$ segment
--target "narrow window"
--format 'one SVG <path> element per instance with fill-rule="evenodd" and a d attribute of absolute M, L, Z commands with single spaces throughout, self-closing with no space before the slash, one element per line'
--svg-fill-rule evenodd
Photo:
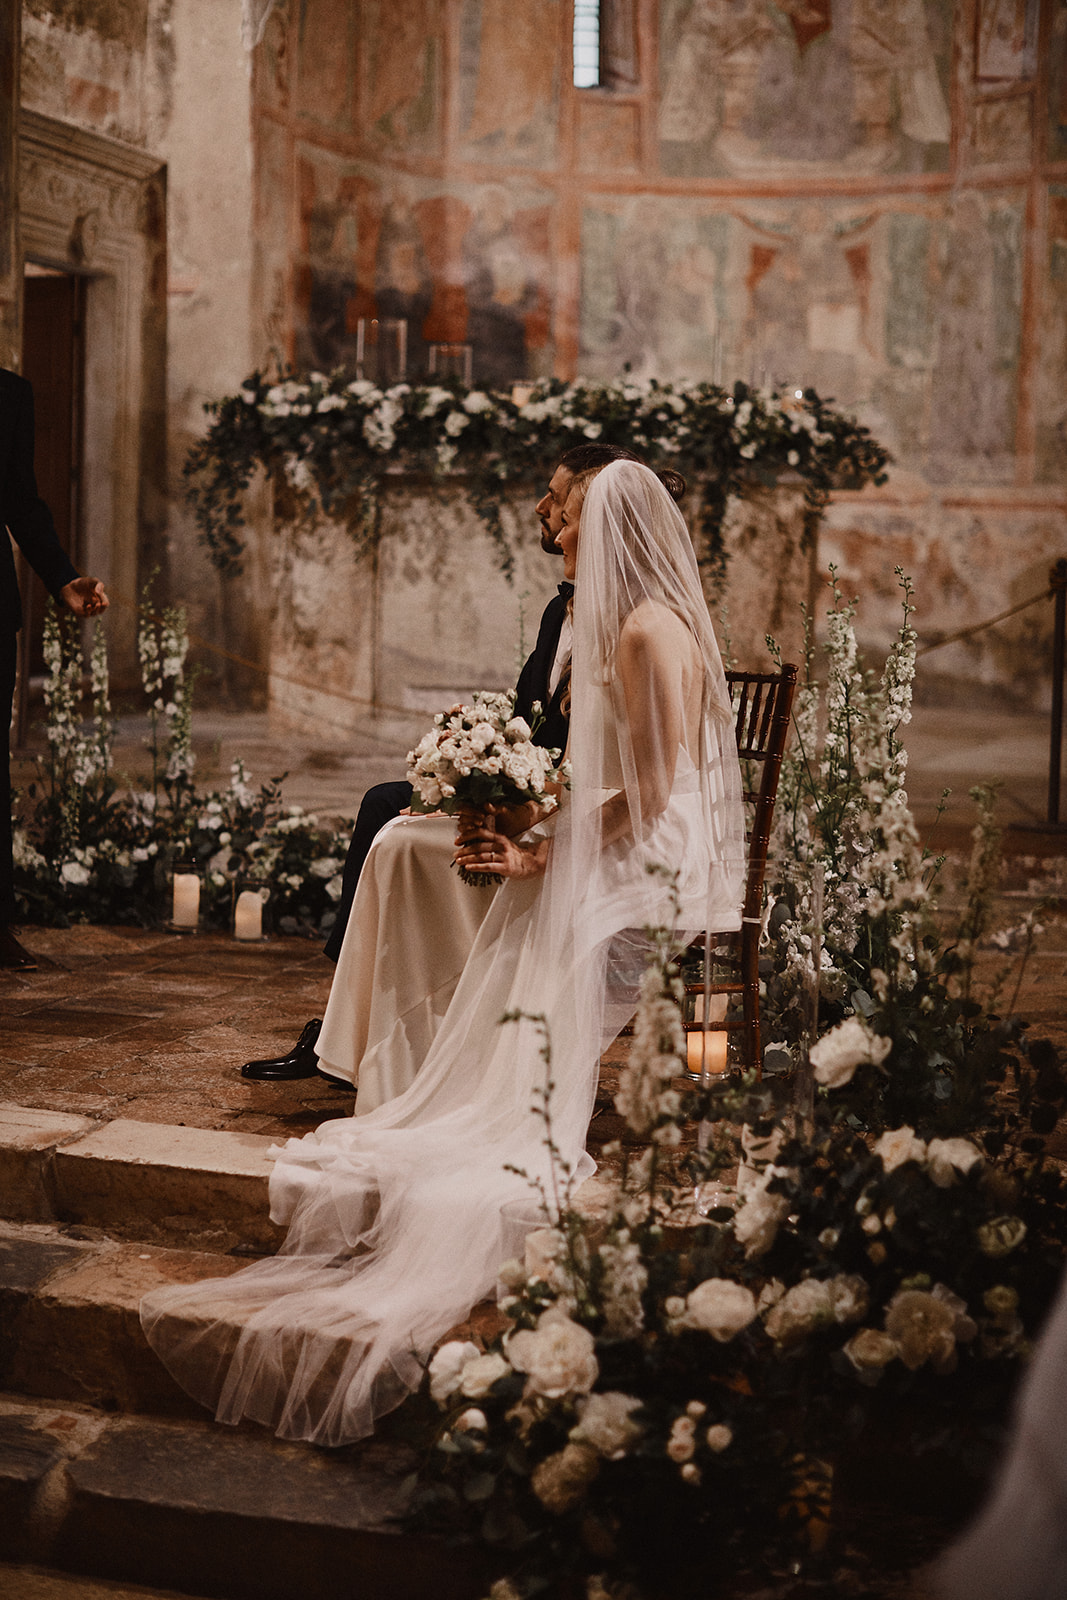
<path fill-rule="evenodd" d="M 573 81 L 575 86 L 581 88 L 599 87 L 601 81 L 600 62 L 600 0 L 574 0 L 573 53 Z"/>

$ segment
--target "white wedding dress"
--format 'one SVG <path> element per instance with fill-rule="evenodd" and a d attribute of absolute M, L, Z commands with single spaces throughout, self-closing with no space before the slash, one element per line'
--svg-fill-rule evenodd
<path fill-rule="evenodd" d="M 545 876 L 504 882 L 490 903 L 443 1017 L 429 1004 L 413 1031 L 382 1015 L 374 1071 L 380 1088 L 391 1073 L 389 1038 L 401 1056 L 396 1081 L 411 1075 L 411 1037 L 421 1029 L 426 1054 L 409 1086 L 360 1116 L 332 1121 L 280 1150 L 270 1182 L 271 1215 L 290 1229 L 280 1253 L 229 1278 L 168 1288 L 145 1298 L 141 1315 L 148 1339 L 181 1384 L 226 1422 L 250 1416 L 286 1436 L 335 1446 L 359 1438 L 418 1384 L 435 1342 L 493 1288 L 502 1251 L 501 1207 L 530 1195 L 529 1178 L 557 1193 L 537 1098 L 550 1082 L 552 1134 L 562 1162 L 580 1180 L 595 1169 L 584 1147 L 603 1047 L 627 1018 L 605 991 L 607 947 L 643 943 L 642 928 L 673 922 L 688 934 L 737 928 L 745 865 L 740 780 L 725 681 L 685 523 L 653 473 L 619 461 L 594 478 L 582 509 L 575 590 L 571 734 L 572 787 L 558 818 Z M 417 939 L 425 909 L 414 899 L 397 910 L 404 939 Z"/>

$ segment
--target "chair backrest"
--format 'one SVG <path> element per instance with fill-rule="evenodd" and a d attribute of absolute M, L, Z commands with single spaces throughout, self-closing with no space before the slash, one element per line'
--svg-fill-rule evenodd
<path fill-rule="evenodd" d="M 748 840 L 748 866 L 743 914 L 745 921 L 762 916 L 762 895 L 770 837 L 771 824 L 798 673 L 796 665 L 784 664 L 779 672 L 764 673 L 729 671 L 725 674 L 735 713 L 735 735 L 741 764 L 757 763 L 759 770 L 759 786 L 744 789 L 744 799 L 754 806 Z"/>

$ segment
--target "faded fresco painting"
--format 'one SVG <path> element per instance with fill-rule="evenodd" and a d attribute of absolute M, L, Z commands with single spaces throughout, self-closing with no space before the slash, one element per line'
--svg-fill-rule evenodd
<path fill-rule="evenodd" d="M 1054 17 L 1049 47 L 1048 152 L 1050 160 L 1067 160 L 1067 8 L 1061 6 Z"/>
<path fill-rule="evenodd" d="M 473 346 L 473 376 L 477 382 L 506 385 L 518 377 L 552 371 L 551 309 L 545 284 L 550 280 L 550 196 L 535 187 L 523 185 L 447 186 L 435 180 L 391 172 L 304 147 L 298 169 L 302 250 L 296 284 L 298 361 L 321 370 L 355 367 L 358 318 L 404 318 L 407 323 L 408 378 L 419 379 L 427 375 L 431 343 L 466 342 Z"/>
<path fill-rule="evenodd" d="M 946 171 L 950 130 L 948 95 L 952 16 L 951 0 L 854 0 L 842 8 L 823 0 L 662 0 L 660 15 L 660 72 L 659 138 L 663 170 L 677 176 L 784 174 L 830 168 L 855 172 Z"/>
<path fill-rule="evenodd" d="M 1046 294 L 1047 298 L 1042 317 L 1042 332 L 1036 389 L 1037 407 L 1037 468 L 1040 481 L 1062 484 L 1067 476 L 1067 394 L 1063 376 L 1067 368 L 1067 184 L 1056 184 L 1049 187 L 1047 206 L 1048 224 Z"/>
<path fill-rule="evenodd" d="M 581 372 L 592 377 L 615 377 L 627 366 L 638 376 L 711 378 L 723 369 L 724 322 L 730 301 L 726 281 L 732 219 L 726 214 L 685 201 L 638 197 L 603 201 L 587 208 L 583 216 L 581 260 Z M 727 356 L 732 353 L 732 340 L 726 335 Z"/>
<path fill-rule="evenodd" d="M 975 78 L 980 83 L 1019 83 L 1033 78 L 1036 72 L 1039 22 L 1040 0 L 979 0 L 976 24 L 975 57 Z"/>
<path fill-rule="evenodd" d="M 1011 482 L 1014 470 L 1016 387 L 1021 327 L 1023 198 L 964 192 L 949 203 L 942 234 L 935 328 L 937 361 L 932 375 L 928 472 L 933 481 Z"/>
<path fill-rule="evenodd" d="M 361 126 L 368 135 L 395 150 L 427 151 L 439 149 L 441 142 L 442 7 L 434 0 L 368 0 L 359 7 L 358 46 L 361 58 Z"/>
<path fill-rule="evenodd" d="M 1008 482 L 1014 461 L 1015 399 L 1020 353 L 1023 217 L 1022 195 L 975 192 L 944 200 L 749 201 L 732 204 L 636 198 L 604 199 L 585 211 L 582 236 L 581 369 L 593 377 L 615 377 L 628 365 L 637 376 L 747 382 L 786 390 L 811 386 L 864 414 L 893 450 L 905 458 L 925 460 L 933 478 Z"/>
<path fill-rule="evenodd" d="M 544 166 L 555 159 L 559 88 L 561 0 L 463 0 L 459 87 L 461 132 L 464 158 Z"/>

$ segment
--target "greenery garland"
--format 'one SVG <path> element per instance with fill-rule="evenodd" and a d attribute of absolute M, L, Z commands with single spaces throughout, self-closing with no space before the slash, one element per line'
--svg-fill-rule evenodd
<path fill-rule="evenodd" d="M 190 451 L 184 470 L 188 497 L 213 563 L 227 575 L 242 570 L 244 496 L 254 472 L 262 467 L 332 517 L 348 517 L 361 548 L 376 536 L 382 484 L 394 474 L 428 474 L 438 483 L 457 476 L 497 545 L 501 567 L 510 576 L 514 560 L 499 516 L 501 486 L 543 477 L 567 449 L 593 440 L 629 447 L 655 467 L 669 465 L 701 485 L 704 560 L 721 561 L 722 527 L 728 501 L 753 480 L 767 484 L 786 480 L 804 484 L 807 535 L 811 537 L 832 489 L 884 483 L 889 454 L 863 426 L 809 389 L 785 395 L 736 383 L 731 392 L 708 382 L 663 383 L 624 377 L 612 383 L 544 381 L 506 394 L 458 385 L 396 385 L 386 390 L 341 372 L 272 379 L 256 371 L 235 394 L 205 405 L 212 425 Z"/>

